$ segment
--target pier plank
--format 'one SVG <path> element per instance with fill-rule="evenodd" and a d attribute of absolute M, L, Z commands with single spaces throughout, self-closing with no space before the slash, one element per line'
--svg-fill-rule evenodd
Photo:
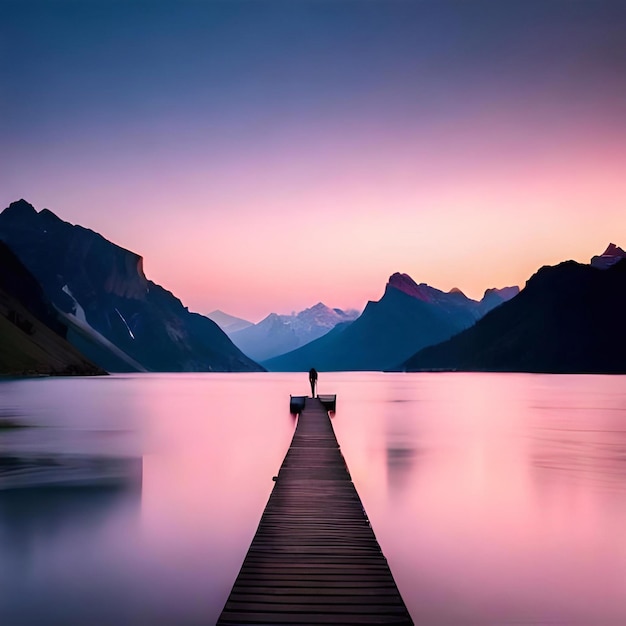
<path fill-rule="evenodd" d="M 217 626 L 287 624 L 298 625 L 329 624 L 342 625 L 388 624 L 406 625 L 413 624 L 363 507 L 342 454 L 325 407 L 318 399 L 306 398 L 288 451 L 276 477 L 276 482 L 248 552 L 218 621 Z"/>

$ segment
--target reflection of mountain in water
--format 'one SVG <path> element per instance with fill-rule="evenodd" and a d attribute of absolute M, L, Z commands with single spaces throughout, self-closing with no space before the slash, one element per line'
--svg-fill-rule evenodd
<path fill-rule="evenodd" d="M 0 622 L 7 625 L 38 626 L 82 626 L 86 624 L 132 623 L 124 615 L 128 601 L 124 590 L 129 587 L 116 565 L 114 555 L 112 560 L 101 557 L 108 554 L 115 555 L 124 539 L 140 518 L 141 482 L 136 476 L 105 485 L 84 484 L 79 487 L 38 487 L 4 490 L 0 494 L 0 589 Z"/>
<path fill-rule="evenodd" d="M 0 500 L 0 545 L 4 554 L 8 551 L 24 556 L 28 555 L 34 547 L 58 535 L 100 526 L 111 514 L 113 510 L 125 509 L 129 511 L 139 511 L 141 494 L 141 482 L 131 481 L 125 484 L 102 486 L 58 487 L 51 488 L 39 487 L 3 491 Z"/>
<path fill-rule="evenodd" d="M 0 454 L 0 545 L 23 546 L 70 527 L 80 527 L 89 526 L 107 517 L 111 509 L 130 502 L 139 503 L 142 489 L 142 458 L 123 459 L 70 455 L 53 455 L 41 456 Z M 6 542 L 6 534 L 10 541 Z"/>
<path fill-rule="evenodd" d="M 16 489 L 46 488 L 76 488 L 125 487 L 133 485 L 141 485 L 142 477 L 142 458 L 122 458 L 69 454 L 31 454 L 12 455 L 6 454 L 0 455 L 0 491 Z"/>
<path fill-rule="evenodd" d="M 387 479 L 388 489 L 391 494 L 401 494 L 407 488 L 417 454 L 416 450 L 412 448 L 398 447 L 392 447 L 389 443 L 386 449 L 387 473 Z"/>
<path fill-rule="evenodd" d="M 410 481 L 418 455 L 421 451 L 418 445 L 417 438 L 416 425 L 406 418 L 412 411 L 412 397 L 401 391 L 389 398 L 385 419 L 385 441 L 386 455 L 387 487 L 389 495 L 402 497 L 409 487 Z"/>

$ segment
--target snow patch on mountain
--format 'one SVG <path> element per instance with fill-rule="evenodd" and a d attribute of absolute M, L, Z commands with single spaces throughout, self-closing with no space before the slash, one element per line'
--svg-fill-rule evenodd
<path fill-rule="evenodd" d="M 87 323 L 86 315 L 85 314 L 84 309 L 76 299 L 73 295 L 67 284 L 62 287 L 62 291 L 68 295 L 74 303 L 74 307 L 73 314 L 77 319 L 83 322 Z"/>
<path fill-rule="evenodd" d="M 295 349 L 308 343 L 326 334 L 338 324 L 355 320 L 360 314 L 355 310 L 344 311 L 336 308 L 331 308 L 320 302 L 315 305 L 300 312 L 289 315 L 270 314 L 259 323 L 230 334 L 231 341 L 246 354 L 257 361 L 268 359 Z"/>
<path fill-rule="evenodd" d="M 128 331 L 130 337 L 131 337 L 134 341 L 135 337 L 126 320 L 117 308 L 114 309 L 124 324 L 126 328 Z"/>

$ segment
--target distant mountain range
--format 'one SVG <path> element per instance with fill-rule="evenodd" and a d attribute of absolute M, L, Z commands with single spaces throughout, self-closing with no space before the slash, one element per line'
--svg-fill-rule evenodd
<path fill-rule="evenodd" d="M 563 373 L 626 373 L 626 325 L 623 320 L 626 309 L 626 261 L 622 250 L 610 245 L 605 254 L 594 258 L 591 266 L 568 261 L 553 267 L 543 267 L 531 278 L 518 296 L 489 313 L 472 327 L 443 343 L 423 349 L 400 365 L 400 369 L 407 371 L 432 370 L 509 371 Z"/>
<path fill-rule="evenodd" d="M 254 325 L 253 322 L 237 317 L 228 314 L 220 310 L 215 310 L 208 314 L 207 317 L 215 322 L 227 335 L 237 331 Z"/>
<path fill-rule="evenodd" d="M 391 276 L 386 286 L 384 296 L 377 302 L 369 302 L 361 316 L 350 324 L 340 323 L 328 334 L 294 351 L 261 362 L 271 371 L 307 371 L 311 366 L 321 371 L 358 370 L 384 370 L 395 366 L 423 347 L 443 341 L 471 325 L 488 311 L 517 294 L 518 288 L 512 287 L 501 290 L 488 290 L 480 302 L 469 299 L 457 288 L 447 293 L 424 284 L 417 284 L 409 275 L 397 273 Z"/>
<path fill-rule="evenodd" d="M 229 331 L 225 330 L 233 342 L 246 354 L 257 361 L 262 361 L 298 348 L 326 334 L 337 325 L 352 321 L 358 317 L 359 313 L 353 310 L 346 312 L 336 308 L 332 309 L 321 302 L 296 314 L 288 315 L 271 314 L 258 323 L 239 330 Z"/>
<path fill-rule="evenodd" d="M 65 339 L 68 328 L 59 321 L 54 309 L 45 296 L 41 287 L 35 278 L 24 266 L 6 244 L 0 242 L 0 375 L 69 375 L 76 374 L 85 375 L 106 374 L 103 370 L 85 358 Z"/>
<path fill-rule="evenodd" d="M 368 303 L 362 314 L 330 308 L 321 303 L 294 315 L 271 314 L 256 325 L 217 310 L 210 314 L 227 332 L 229 336 L 210 318 L 189 311 L 175 296 L 144 276 L 141 256 L 117 246 L 91 230 L 68 224 L 46 209 L 39 212 L 22 199 L 0 213 L 0 374 L 96 374 L 112 371 L 262 371 L 257 361 L 272 371 L 341 370 L 456 370 L 585 373 L 626 373 L 626 330 L 622 318 L 626 303 L 626 251 L 612 243 L 587 266 L 571 261 L 540 269 L 519 293 L 519 288 L 488 289 L 480 301 L 471 300 L 456 288 L 446 293 L 398 272 L 390 277 L 381 300 Z"/>
<path fill-rule="evenodd" d="M 0 214 L 0 239 L 6 243 L 34 276 L 68 328 L 67 339 L 93 362 L 110 371 L 259 371 L 261 367 L 242 353 L 213 321 L 201 315 L 189 312 L 173 294 L 146 278 L 143 272 L 141 257 L 112 243 L 93 231 L 64 222 L 46 208 L 39 213 L 25 200 L 13 203 Z"/>

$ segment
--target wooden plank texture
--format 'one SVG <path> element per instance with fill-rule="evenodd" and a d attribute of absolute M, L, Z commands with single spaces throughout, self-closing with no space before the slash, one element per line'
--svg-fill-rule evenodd
<path fill-rule="evenodd" d="M 299 625 L 316 624 L 355 625 L 366 624 L 408 625 L 413 624 L 371 527 L 342 455 L 326 410 L 318 399 L 307 398 L 298 420 L 296 430 L 257 530 L 226 604 L 217 622 L 218 626 L 285 624 Z"/>

